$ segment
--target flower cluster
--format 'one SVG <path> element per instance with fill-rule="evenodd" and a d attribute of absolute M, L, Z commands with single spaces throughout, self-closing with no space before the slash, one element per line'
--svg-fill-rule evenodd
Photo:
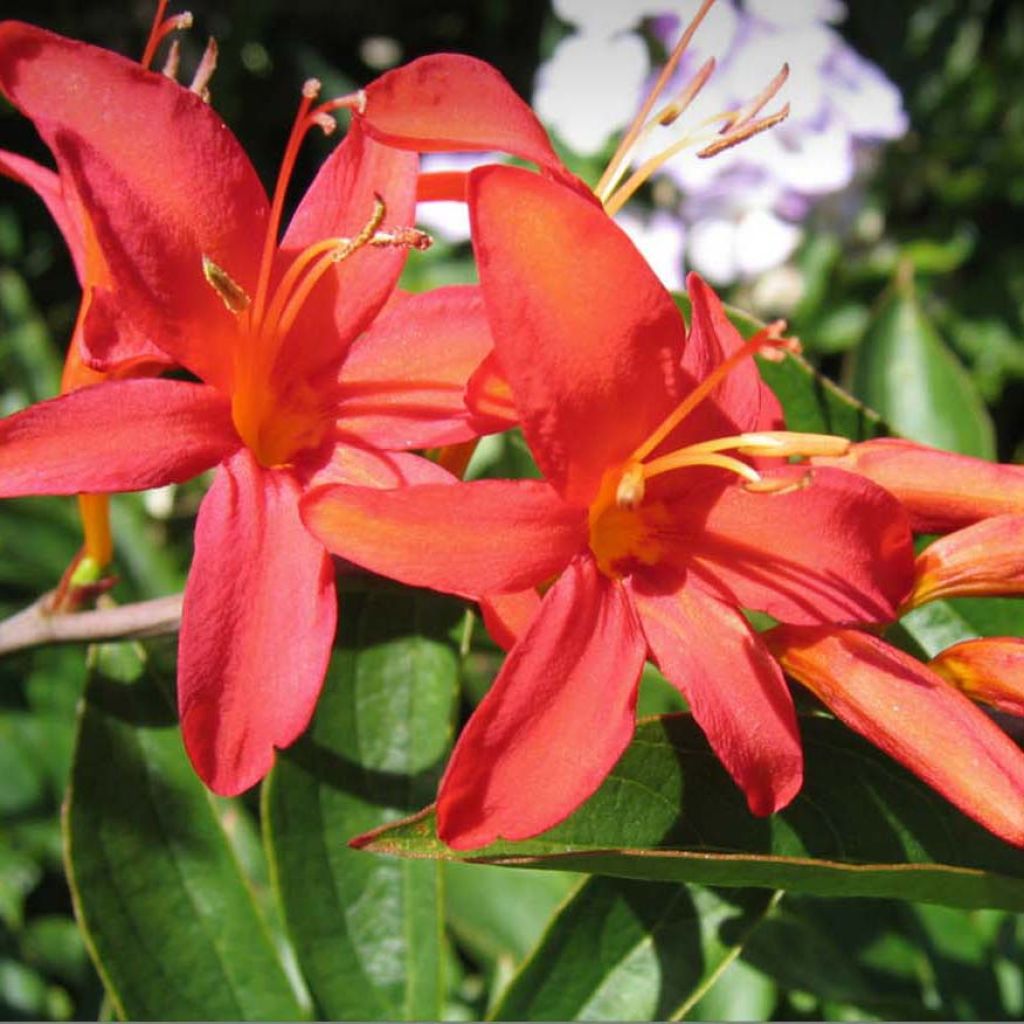
<path fill-rule="evenodd" d="M 593 190 L 562 167 L 540 123 L 493 68 L 467 56 L 435 55 L 389 72 L 355 94 L 320 102 L 316 82 L 306 83 L 272 196 L 267 196 L 241 146 L 196 89 L 146 69 L 158 40 L 179 22 L 158 17 L 143 65 L 18 22 L 0 23 L 0 90 L 34 123 L 56 159 L 55 172 L 4 153 L 0 165 L 47 201 L 75 256 L 84 295 L 68 365 L 81 367 L 60 396 L 0 420 L 0 495 L 105 493 L 148 488 L 215 471 L 198 515 L 180 635 L 178 698 L 185 745 L 199 775 L 216 793 L 237 794 L 257 782 L 309 722 L 326 670 L 338 610 L 332 556 L 412 586 L 430 587 L 478 602 L 492 635 L 510 651 L 491 689 L 459 737 L 439 790 L 439 835 L 457 849 L 535 835 L 566 817 L 599 786 L 632 737 L 639 673 L 650 658 L 677 689 L 756 815 L 778 811 L 801 789 L 803 765 L 798 721 L 784 671 L 997 835 L 1024 845 L 1024 755 L 971 700 L 1019 712 L 1024 698 L 1007 683 L 1022 660 L 1020 640 L 993 640 L 944 652 L 928 667 L 877 638 L 905 611 L 942 596 L 1024 590 L 1020 538 L 1024 472 L 895 441 L 864 442 L 785 430 L 783 411 L 752 358 L 785 359 L 796 346 L 775 323 L 744 340 L 707 284 L 690 275 L 690 322 L 611 215 L 635 186 L 621 159 Z M 467 205 L 480 283 L 408 295 L 397 286 L 405 258 L 430 242 L 414 225 L 417 203 L 441 199 Z M 465 482 L 428 452 L 513 426 L 522 429 L 541 478 Z M 350 126 L 283 227 L 287 191 L 299 148 L 310 129 L 330 131 L 343 108 Z M 536 165 L 421 173 L 421 154 L 501 151 Z M 727 143 L 752 136 L 779 118 L 759 115 L 772 90 L 759 103 L 731 114 L 723 130 Z M 948 533 L 915 559 L 913 533 Z M 748 612 L 769 616 L 778 625 L 759 633 Z"/>

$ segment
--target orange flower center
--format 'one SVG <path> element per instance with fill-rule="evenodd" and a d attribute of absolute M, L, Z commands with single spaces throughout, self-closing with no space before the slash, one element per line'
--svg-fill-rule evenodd
<path fill-rule="evenodd" d="M 696 443 L 652 457 L 669 436 L 738 364 L 760 350 L 774 351 L 791 347 L 793 342 L 778 335 L 780 322 L 767 326 L 714 369 L 622 464 L 610 468 L 604 473 L 599 490 L 589 509 L 589 545 L 602 572 L 617 579 L 643 566 L 652 566 L 662 561 L 673 518 L 665 502 L 647 498 L 647 481 L 668 472 L 693 467 L 711 467 L 725 470 L 742 478 L 748 491 L 773 493 L 801 486 L 800 481 L 767 479 L 748 461 L 736 456 L 782 458 L 846 454 L 851 441 L 836 436 L 780 431 L 750 432 Z"/>

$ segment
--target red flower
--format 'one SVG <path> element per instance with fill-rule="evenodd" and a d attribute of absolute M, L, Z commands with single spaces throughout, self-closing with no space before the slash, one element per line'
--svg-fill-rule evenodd
<path fill-rule="evenodd" d="M 307 88 L 271 202 L 237 141 L 199 96 L 118 56 L 16 22 L 0 24 L 0 88 L 35 124 L 57 159 L 60 183 L 84 229 L 90 302 L 80 339 L 89 364 L 105 370 L 138 353 L 135 341 L 144 336 L 161 359 L 188 369 L 198 380 L 107 380 L 0 420 L 0 491 L 4 496 L 130 490 L 181 481 L 217 465 L 215 480 L 200 509 L 180 638 L 179 699 L 185 744 L 201 778 L 226 795 L 244 790 L 268 771 L 275 747 L 288 745 L 305 728 L 320 689 L 333 635 L 336 609 L 331 557 L 298 519 L 297 498 L 311 478 L 390 486 L 445 475 L 435 465 L 397 450 L 457 442 L 472 435 L 463 401 L 464 380 L 490 349 L 489 335 L 477 289 L 458 287 L 412 297 L 394 293 L 407 248 L 423 240 L 412 228 L 418 157 L 369 138 L 363 106 L 402 121 L 389 93 L 367 92 L 316 107 Z M 303 135 L 341 105 L 355 111 L 349 135 L 322 167 L 278 242 L 285 190 Z M 480 77 L 479 62 L 453 56 L 449 61 Z M 390 73 L 391 91 L 406 69 Z"/>
<path fill-rule="evenodd" d="M 494 481 L 376 491 L 336 485 L 312 491 L 303 501 L 303 519 L 333 552 L 401 581 L 469 595 L 510 594 L 540 586 L 549 588 L 532 618 L 516 597 L 511 617 L 528 624 L 491 689 L 460 737 L 438 794 L 439 835 L 457 849 L 534 835 L 567 816 L 600 784 L 632 736 L 638 678 L 649 653 L 680 690 L 755 813 L 767 814 L 786 804 L 801 786 L 802 756 L 792 703 L 780 670 L 740 610 L 748 607 L 800 625 L 887 621 L 911 586 L 912 556 L 906 515 L 887 492 L 852 474 L 784 465 L 764 469 L 764 457 L 846 449 L 843 440 L 778 433 L 779 407 L 749 357 L 756 348 L 780 344 L 768 331 L 744 345 L 708 287 L 692 276 L 693 321 L 687 338 L 675 304 L 633 247 L 592 198 L 517 168 L 488 168 L 472 172 L 469 193 L 481 282 L 495 340 L 495 353 L 544 480 Z"/>

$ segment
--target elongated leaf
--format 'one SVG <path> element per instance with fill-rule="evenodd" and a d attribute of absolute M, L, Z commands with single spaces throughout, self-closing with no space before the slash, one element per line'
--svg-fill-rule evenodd
<path fill-rule="evenodd" d="M 753 818 L 691 719 L 684 714 L 641 723 L 632 744 L 599 791 L 568 820 L 538 838 L 517 843 L 496 843 L 466 858 L 516 866 L 547 867 L 658 881 L 692 881 L 723 886 L 764 886 L 820 895 L 883 896 L 959 906 L 1024 909 L 1024 855 L 980 828 L 880 752 L 832 720 L 813 716 L 800 720 L 807 764 L 804 788 L 789 808 L 769 818 Z M 365 849 L 417 857 L 456 858 L 456 854 L 437 840 L 433 812 L 428 810 L 360 840 Z"/>
<path fill-rule="evenodd" d="M 886 433 L 877 415 L 816 370 L 804 358 L 786 353 L 778 362 L 758 358 L 758 367 L 763 378 L 782 403 L 787 428 L 794 431 L 825 433 L 862 440 Z M 764 324 L 742 311 L 727 306 L 727 314 L 734 325 L 745 338 L 754 335 Z M 689 323 L 691 304 L 686 296 L 675 295 L 675 301 Z"/>
<path fill-rule="evenodd" d="M 987 458 L 995 457 L 994 428 L 973 381 L 931 325 L 917 302 L 910 277 L 901 276 L 879 306 L 857 353 L 852 387 L 856 394 L 879 413 L 893 429 L 907 437 L 937 447 Z"/>
<path fill-rule="evenodd" d="M 749 891 L 721 894 L 705 888 L 595 877 L 587 882 L 561 911 L 542 942 L 512 982 L 493 1016 L 501 1020 L 655 1020 L 671 1018 L 708 984 L 729 955 L 731 944 L 720 937 L 726 922 L 738 926 L 732 930 L 745 938 L 766 912 L 772 897 L 766 892 Z"/>
<path fill-rule="evenodd" d="M 446 634 L 461 612 L 454 603 L 430 596 L 406 593 L 366 597 L 347 594 L 342 609 L 340 637 L 314 722 L 304 738 L 281 756 L 264 789 L 265 829 L 278 891 L 300 964 L 321 1013 L 328 1018 L 432 1019 L 440 1017 L 443 1004 L 442 904 L 438 865 L 360 856 L 345 845 L 353 835 L 399 816 L 432 796 L 450 743 L 458 688 L 458 657 Z"/>
<path fill-rule="evenodd" d="M 127 645 L 102 649 L 86 688 L 64 821 L 68 873 L 79 919 L 118 1016 L 139 1019 L 292 1019 L 303 1014 L 214 810 L 213 803 L 186 759 L 174 714 L 163 690 Z"/>

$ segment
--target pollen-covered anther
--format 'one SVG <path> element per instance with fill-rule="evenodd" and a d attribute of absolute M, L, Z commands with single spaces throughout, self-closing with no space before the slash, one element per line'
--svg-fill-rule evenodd
<path fill-rule="evenodd" d="M 645 493 L 645 477 L 643 464 L 638 463 L 631 463 L 623 471 L 615 493 L 615 503 L 619 508 L 636 509 L 642 504 Z"/>
<path fill-rule="evenodd" d="M 229 274 L 203 253 L 202 258 L 202 266 L 205 279 L 218 294 L 229 311 L 235 314 L 241 314 L 249 308 L 251 300 L 245 289 L 232 279 Z"/>
<path fill-rule="evenodd" d="M 779 431 L 781 432 L 763 432 L 738 435 L 736 450 L 741 454 L 750 456 L 787 457 L 840 456 L 848 453 L 851 443 L 849 439 L 832 435 Z"/>
<path fill-rule="evenodd" d="M 433 244 L 433 238 L 427 232 L 411 227 L 400 227 L 386 231 L 377 231 L 371 238 L 368 244 L 379 247 L 402 247 L 422 251 L 428 250 Z"/>
<path fill-rule="evenodd" d="M 813 476 L 813 470 L 808 470 L 798 477 L 791 479 L 779 479 L 763 478 L 757 481 L 749 482 L 743 485 L 748 492 L 769 495 L 781 495 L 796 492 L 810 486 Z"/>

